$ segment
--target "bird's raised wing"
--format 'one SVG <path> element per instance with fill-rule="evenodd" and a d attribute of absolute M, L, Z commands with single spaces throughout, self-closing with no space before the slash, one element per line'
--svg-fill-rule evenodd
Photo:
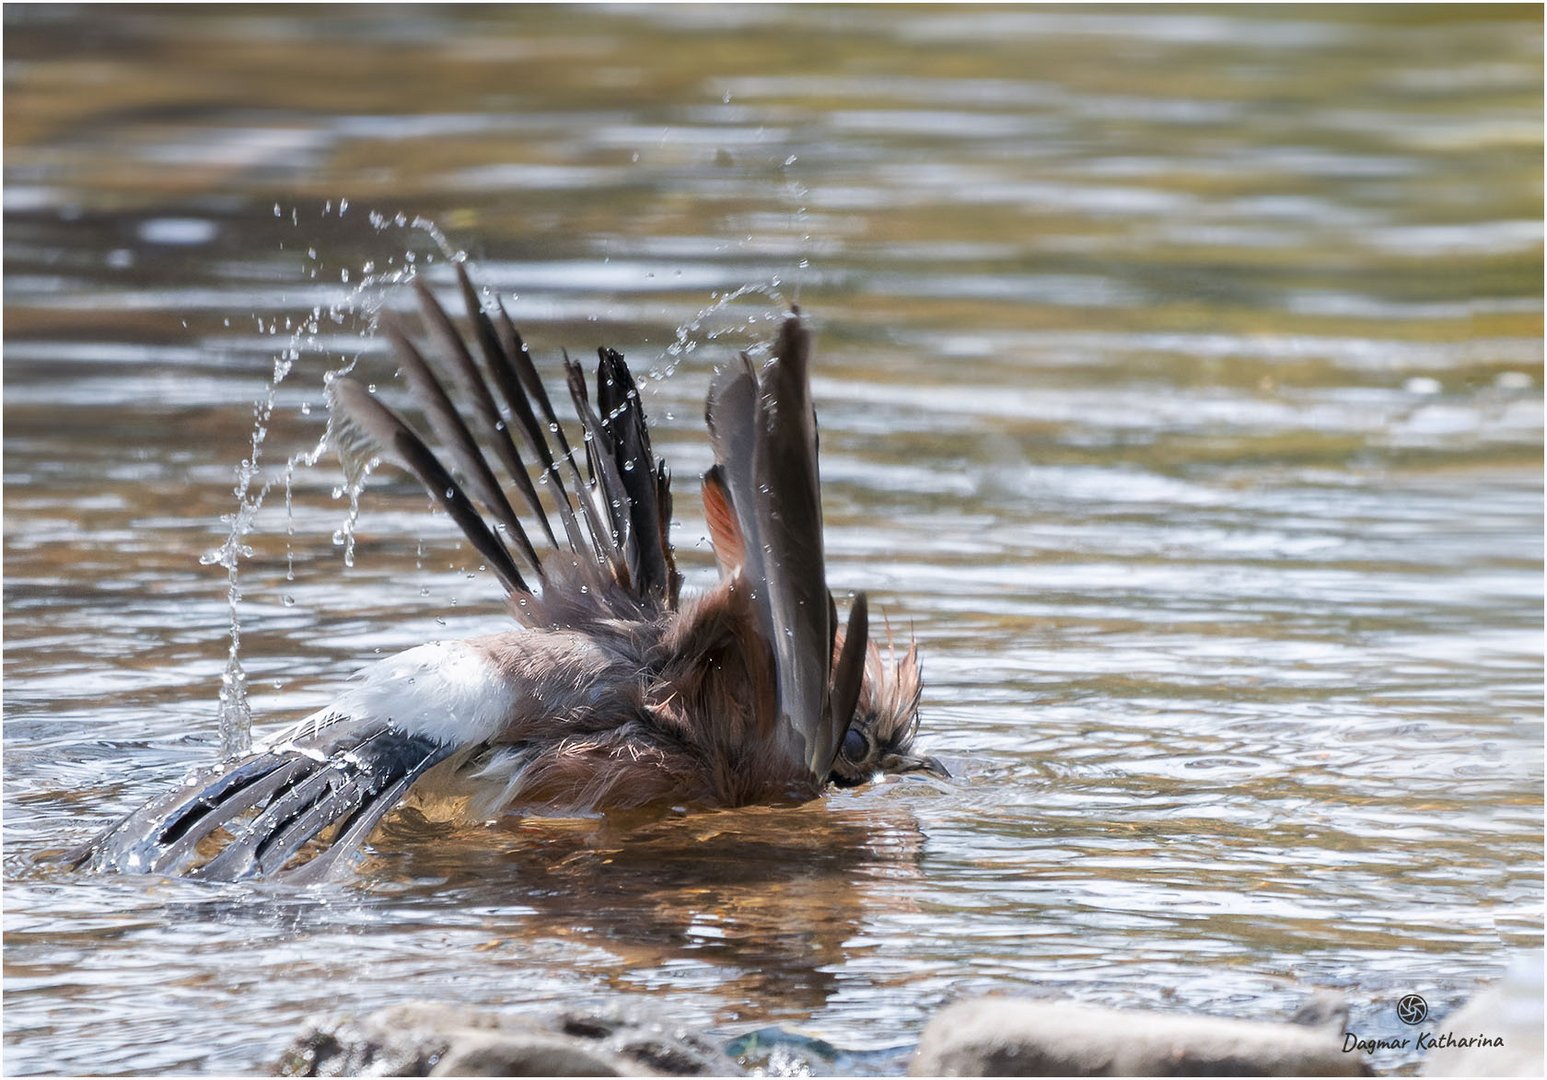
<path fill-rule="evenodd" d="M 642 617 L 676 609 L 681 583 L 668 537 L 671 506 L 668 469 L 654 454 L 636 384 L 620 352 L 600 349 L 594 407 L 580 365 L 565 359 L 567 385 L 583 436 L 584 473 L 522 338 L 497 300 L 487 311 L 460 264 L 457 279 L 472 321 L 478 357 L 428 287 L 415 283 L 430 347 L 421 347 L 398 320 L 389 320 L 385 328 L 414 399 L 424 413 L 439 451 L 410 422 L 349 377 L 333 380 L 333 441 L 347 459 L 368 451 L 387 455 L 418 478 L 434 501 L 454 520 L 513 599 L 517 619 L 530 626 L 574 626 L 599 617 Z M 569 559 L 545 557 L 533 537 L 549 552 L 565 550 Z M 549 519 L 556 516 L 564 538 L 562 545 Z M 557 581 L 573 587 L 548 588 Z"/>
<path fill-rule="evenodd" d="M 861 679 L 867 630 L 863 595 L 851 611 L 848 640 L 855 642 L 834 663 L 836 612 L 826 584 L 816 418 L 809 387 L 810 333 L 797 312 L 786 318 L 772 358 L 758 372 L 748 357 L 719 374 L 711 387 L 705 413 L 716 460 L 704 483 L 705 509 L 719 560 L 748 590 L 760 633 L 773 652 L 776 705 L 771 714 L 776 725 L 766 741 L 813 780 L 825 782 L 853 711 Z"/>

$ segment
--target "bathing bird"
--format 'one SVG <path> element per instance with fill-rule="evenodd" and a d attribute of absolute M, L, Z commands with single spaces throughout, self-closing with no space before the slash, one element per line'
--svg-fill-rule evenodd
<path fill-rule="evenodd" d="M 714 463 L 702 476 L 701 497 L 718 571 L 717 585 L 685 597 L 669 534 L 673 495 L 668 468 L 655 454 L 637 386 L 621 353 L 601 348 L 592 392 L 580 366 L 564 355 L 563 372 L 580 438 L 568 437 L 526 344 L 497 298 L 485 305 L 460 263 L 456 277 L 472 328 L 462 332 L 430 289 L 416 281 L 422 328 L 388 315 L 381 323 L 429 435 L 348 375 L 329 383 L 329 437 L 352 476 L 384 459 L 409 471 L 459 529 L 503 588 L 515 627 L 483 637 L 425 643 L 366 667 L 331 704 L 141 807 L 86 847 L 82 860 L 100 869 L 230 880 L 257 877 L 312 881 L 345 868 L 388 812 L 419 793 L 455 797 L 472 821 L 530 810 L 593 815 L 648 808 L 710 809 L 812 800 L 830 785 L 855 786 L 894 772 L 948 775 L 937 759 L 915 752 L 921 679 L 916 643 L 883 653 L 871 634 L 866 594 L 856 594 L 842 621 L 826 578 L 816 419 L 810 388 L 811 331 L 796 308 L 783 321 L 769 359 L 759 365 L 743 353 L 710 383 L 705 414 Z"/>

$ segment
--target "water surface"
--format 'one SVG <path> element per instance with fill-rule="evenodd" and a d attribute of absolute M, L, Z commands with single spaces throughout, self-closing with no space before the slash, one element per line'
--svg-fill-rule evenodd
<path fill-rule="evenodd" d="M 1542 935 L 1542 27 L 1539 9 L 1001 8 L 40 9 L 6 7 L 5 316 L 5 1041 L 9 1073 L 261 1071 L 313 1011 L 425 998 L 535 1009 L 641 993 L 724 1038 L 770 1023 L 801 1027 L 855 1052 L 907 1045 L 946 1001 L 992 991 L 1257 1018 L 1283 1018 L 1315 986 L 1344 991 L 1362 1036 L 1395 1035 L 1395 998 L 1419 991 L 1440 1016 Z M 638 828 L 539 819 L 460 829 L 404 815 L 382 833 L 357 881 L 313 890 L 59 873 L 28 856 L 87 836 L 215 754 L 230 619 L 225 572 L 198 559 L 227 540 L 235 476 L 281 361 L 260 463 L 269 488 L 240 575 L 241 654 L 260 731 L 320 705 L 349 672 L 382 652 L 504 626 L 494 583 L 409 481 L 384 471 L 366 496 L 352 568 L 332 539 L 346 515 L 332 461 L 296 471 L 287 513 L 282 465 L 321 436 L 324 373 L 352 362 L 396 394 L 368 313 L 408 297 L 375 281 L 411 270 L 446 286 L 445 254 L 421 216 L 502 296 L 545 364 L 610 343 L 651 373 L 644 401 L 681 487 L 675 540 L 691 585 L 714 573 L 692 489 L 708 458 L 700 404 L 714 364 L 770 336 L 783 305 L 796 299 L 815 321 L 830 575 L 839 590 L 863 589 L 926 656 L 924 743 L 958 774 L 950 784 L 902 779 L 797 809 L 705 815 Z"/>

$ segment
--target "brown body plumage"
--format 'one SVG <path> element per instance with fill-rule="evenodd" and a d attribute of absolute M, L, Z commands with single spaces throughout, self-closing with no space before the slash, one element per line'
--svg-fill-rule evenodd
<path fill-rule="evenodd" d="M 330 705 L 270 741 L 137 811 L 93 844 L 88 854 L 101 867 L 229 878 L 276 873 L 315 878 L 364 841 L 382 817 L 412 789 L 457 794 L 479 818 L 535 807 L 564 812 L 605 812 L 661 805 L 701 808 L 809 800 L 831 782 L 852 787 L 881 772 L 944 771 L 935 760 L 912 753 L 920 685 L 916 649 L 886 661 L 870 638 L 866 597 L 858 595 L 840 627 L 823 560 L 815 414 L 808 391 L 809 335 L 797 313 L 786 319 L 772 359 L 759 371 L 746 356 L 715 378 L 705 410 L 716 462 L 703 479 L 703 500 L 721 578 L 701 596 L 683 598 L 668 535 L 672 496 L 667 469 L 654 456 L 634 381 L 619 353 L 601 349 L 594 404 L 578 366 L 565 360 L 568 388 L 583 430 L 580 456 L 573 451 L 520 337 L 499 306 L 485 312 L 459 269 L 481 365 L 429 290 L 418 290 L 441 377 L 405 331 L 387 326 L 405 376 L 442 449 L 433 453 L 414 429 L 353 379 L 334 381 L 331 435 L 349 469 L 380 453 L 413 471 L 503 584 L 521 629 L 462 642 L 431 643 L 380 662 Z"/>

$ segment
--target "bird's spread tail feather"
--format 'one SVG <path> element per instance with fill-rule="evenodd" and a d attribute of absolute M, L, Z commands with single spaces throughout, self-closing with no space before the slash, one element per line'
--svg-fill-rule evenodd
<path fill-rule="evenodd" d="M 130 872 L 180 874 L 217 881 L 273 875 L 303 881 L 319 879 L 358 847 L 422 774 L 449 755 L 449 749 L 424 736 L 408 734 L 380 724 L 346 721 L 322 727 L 313 738 L 260 750 L 189 778 L 183 786 L 128 816 L 91 845 L 91 863 L 96 869 Z"/>

